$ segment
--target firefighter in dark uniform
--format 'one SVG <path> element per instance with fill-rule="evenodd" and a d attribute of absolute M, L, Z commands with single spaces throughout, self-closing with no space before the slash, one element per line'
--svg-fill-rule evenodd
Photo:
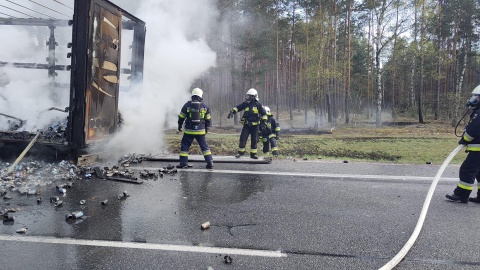
<path fill-rule="evenodd" d="M 211 123 L 211 116 L 209 107 L 204 103 L 202 102 L 203 98 L 203 91 L 199 88 L 192 89 L 191 100 L 184 104 L 178 116 L 178 132 L 182 132 L 182 127 L 185 121 L 185 131 L 181 143 L 180 160 L 180 164 L 175 167 L 180 168 L 188 168 L 188 156 L 190 147 L 194 139 L 196 139 L 200 147 L 206 162 L 206 169 L 213 169 L 213 159 L 212 154 L 206 141 L 205 135 L 208 133 L 208 128 Z"/>
<path fill-rule="evenodd" d="M 272 115 L 269 107 L 265 106 L 265 109 L 267 116 L 266 126 L 260 126 L 261 130 L 260 131 L 260 139 L 263 143 L 263 152 L 265 156 L 270 156 L 270 149 L 272 153 L 276 158 L 278 156 L 278 152 L 277 141 L 279 138 L 280 126 L 277 120 Z"/>
<path fill-rule="evenodd" d="M 463 203 L 471 202 L 480 203 L 480 194 L 477 186 L 477 197 L 469 198 L 470 194 L 473 190 L 475 179 L 480 180 L 480 111 L 478 110 L 480 107 L 480 84 L 472 92 L 472 98 L 465 104 L 473 110 L 470 116 L 470 120 L 465 129 L 462 138 L 460 139 L 459 144 L 464 144 L 466 147 L 467 156 L 461 165 L 459 172 L 459 182 L 452 195 L 447 194 L 446 197 L 451 200 Z"/>
<path fill-rule="evenodd" d="M 266 125 L 267 116 L 265 110 L 262 105 L 258 100 L 258 94 L 256 90 L 252 88 L 253 89 L 248 90 L 246 94 L 245 101 L 239 105 L 233 108 L 228 115 L 228 118 L 232 118 L 234 114 L 240 111 L 245 110 L 240 122 L 243 126 L 240 137 L 238 153 L 234 156 L 238 158 L 245 155 L 246 150 L 245 149 L 247 140 L 250 135 L 251 143 L 250 158 L 258 159 L 257 152 L 257 144 L 259 133 L 259 125 Z"/>

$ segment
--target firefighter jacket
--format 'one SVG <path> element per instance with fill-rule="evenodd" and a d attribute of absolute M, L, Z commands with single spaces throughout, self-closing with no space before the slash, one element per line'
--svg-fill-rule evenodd
<path fill-rule="evenodd" d="M 459 142 L 459 144 L 466 144 L 466 150 L 467 152 L 472 151 L 480 151 L 480 114 L 478 109 L 477 109 L 470 114 L 470 119 L 465 129 L 463 136 Z"/>
<path fill-rule="evenodd" d="M 180 130 L 185 121 L 185 129 L 184 133 L 192 135 L 205 135 L 211 123 L 211 117 L 210 110 L 208 106 L 202 102 L 188 101 L 182 108 L 178 116 L 178 126 Z"/>
<path fill-rule="evenodd" d="M 273 116 L 272 114 L 267 114 L 267 118 L 266 125 L 261 125 L 260 135 L 261 133 L 262 137 L 266 137 L 270 138 L 273 137 L 278 136 L 278 135 L 280 131 L 280 126 L 278 122 Z"/>
<path fill-rule="evenodd" d="M 267 117 L 266 112 L 261 103 L 256 100 L 249 102 L 244 101 L 239 105 L 233 108 L 232 107 L 232 112 L 235 113 L 244 110 L 244 113 L 240 121 L 241 124 L 246 125 L 259 125 L 261 120 L 267 121 Z"/>

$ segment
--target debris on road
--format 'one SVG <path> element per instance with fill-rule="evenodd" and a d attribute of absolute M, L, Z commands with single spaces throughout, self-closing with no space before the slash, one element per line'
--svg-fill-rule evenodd
<path fill-rule="evenodd" d="M 12 222 L 14 221 L 14 217 L 11 213 L 5 212 L 3 215 L 3 221 L 8 221 Z"/>
<path fill-rule="evenodd" d="M 81 211 L 73 211 L 73 212 L 66 214 L 65 215 L 66 220 L 68 221 L 78 219 L 84 217 L 84 213 Z"/>
<path fill-rule="evenodd" d="M 208 229 L 210 226 L 210 222 L 208 221 L 201 224 L 201 229 L 204 230 Z"/>
<path fill-rule="evenodd" d="M 231 264 L 233 261 L 232 257 L 228 255 L 224 256 L 224 262 L 227 264 Z"/>
<path fill-rule="evenodd" d="M 26 233 L 27 229 L 27 227 L 23 227 L 21 228 L 16 230 L 16 234 L 17 233 L 23 234 Z"/>
<path fill-rule="evenodd" d="M 120 194 L 117 196 L 119 200 L 125 199 L 129 196 L 131 196 L 126 192 L 128 191 L 124 191 L 124 192 Z"/>

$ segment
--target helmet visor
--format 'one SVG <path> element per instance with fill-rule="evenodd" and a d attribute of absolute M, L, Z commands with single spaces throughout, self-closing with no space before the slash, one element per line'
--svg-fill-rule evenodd
<path fill-rule="evenodd" d="M 467 101 L 466 106 L 469 107 L 475 107 L 479 105 L 480 99 L 480 95 L 472 95 L 472 97 Z"/>

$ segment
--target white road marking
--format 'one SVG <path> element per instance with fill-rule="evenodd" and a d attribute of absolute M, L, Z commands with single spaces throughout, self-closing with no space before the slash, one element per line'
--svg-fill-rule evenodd
<path fill-rule="evenodd" d="M 290 172 L 268 171 L 255 171 L 233 170 L 219 170 L 215 169 L 211 170 L 207 169 L 185 169 L 181 171 L 204 172 L 218 173 L 229 174 L 245 174 L 256 175 L 293 176 L 306 177 L 329 178 L 344 178 L 359 179 L 382 180 L 415 180 L 432 181 L 435 177 L 409 176 L 382 175 L 371 175 L 349 174 L 342 174 L 320 173 L 312 173 Z M 140 170 L 158 170 L 164 167 L 129 167 L 129 169 Z M 442 181 L 456 182 L 460 180 L 457 178 L 441 178 Z"/>
<path fill-rule="evenodd" d="M 153 250 L 175 251 L 180 252 L 205 253 L 237 255 L 263 257 L 271 257 L 278 258 L 287 256 L 287 254 L 280 251 L 261 250 L 232 248 L 197 246 L 177 245 L 163 244 L 147 243 L 129 242 L 111 241 L 99 240 L 89 240 L 66 238 L 62 238 L 35 236 L 0 235 L 0 241 L 8 241 L 34 243 L 57 244 L 75 245 L 80 246 L 89 246 L 108 247 Z"/>

